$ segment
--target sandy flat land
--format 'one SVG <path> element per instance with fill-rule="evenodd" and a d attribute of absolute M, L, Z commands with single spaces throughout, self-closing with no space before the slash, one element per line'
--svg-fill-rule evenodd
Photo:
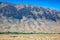
<path fill-rule="evenodd" d="M 0 40 L 60 40 L 60 34 L 0 34 Z"/>

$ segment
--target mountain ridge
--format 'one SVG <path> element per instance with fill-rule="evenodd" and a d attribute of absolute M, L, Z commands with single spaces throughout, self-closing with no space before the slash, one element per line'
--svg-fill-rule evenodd
<path fill-rule="evenodd" d="M 4 4 L 6 3 L 1 3 L 0 1 L 0 31 L 17 31 L 22 32 L 20 31 L 25 32 L 60 32 L 60 11 L 52 10 L 48 8 L 39 7 L 39 6 L 25 5 L 20 4 L 22 5 L 15 5 L 8 3 Z"/>

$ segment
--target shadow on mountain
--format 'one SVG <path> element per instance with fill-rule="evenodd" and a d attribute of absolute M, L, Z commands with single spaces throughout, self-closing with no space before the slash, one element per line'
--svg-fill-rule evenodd
<path fill-rule="evenodd" d="M 49 10 L 48 10 L 48 13 L 46 13 L 46 10 L 43 9 L 43 8 L 33 7 L 32 10 L 30 6 L 29 7 L 24 6 L 24 8 L 22 8 L 17 11 L 17 8 L 12 5 L 8 5 L 2 8 L 0 8 L 0 14 L 1 14 L 6 17 L 9 18 L 10 16 L 11 18 L 19 19 L 19 20 L 22 19 L 23 16 L 27 17 L 27 18 L 32 18 L 36 20 L 39 17 L 39 18 L 43 18 L 43 17 L 48 20 L 56 21 L 57 19 L 60 20 L 60 17 L 58 16 L 60 13 L 57 12 L 55 12 L 55 14 L 54 13 L 51 14 L 51 12 L 49 12 Z M 40 13 L 39 14 L 37 13 L 37 16 L 35 14 L 31 12 L 31 10 L 33 11 L 39 12 L 41 10 L 44 12 L 42 15 Z M 1 2 L 0 3 L 1 4 Z M 1 16 L 1 15 L 0 16 Z"/>

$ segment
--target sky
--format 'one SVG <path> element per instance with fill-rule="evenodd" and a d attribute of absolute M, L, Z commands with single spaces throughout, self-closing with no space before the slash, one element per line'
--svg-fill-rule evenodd
<path fill-rule="evenodd" d="M 0 2 L 7 2 L 15 4 L 28 4 L 35 5 L 38 6 L 36 5 L 41 6 L 47 8 L 55 9 L 56 10 L 60 10 L 60 0 L 0 0 Z"/>

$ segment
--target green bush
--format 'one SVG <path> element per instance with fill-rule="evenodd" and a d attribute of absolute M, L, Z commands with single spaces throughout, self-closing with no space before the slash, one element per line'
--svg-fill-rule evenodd
<path fill-rule="evenodd" d="M 37 32 L 39 33 L 33 32 L 11 32 L 7 31 L 9 32 L 0 32 L 0 34 L 56 34 L 60 34 L 60 33 L 50 33 L 44 32 L 46 33 L 42 32 Z"/>

